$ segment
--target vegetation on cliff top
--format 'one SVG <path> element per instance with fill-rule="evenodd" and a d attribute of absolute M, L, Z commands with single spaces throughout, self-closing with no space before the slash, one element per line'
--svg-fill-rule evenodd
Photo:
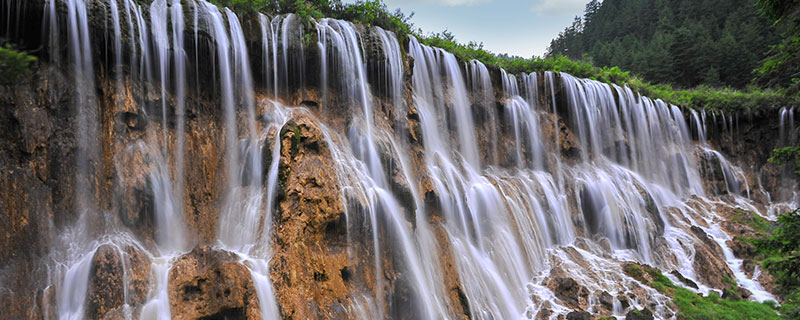
<path fill-rule="evenodd" d="M 411 36 L 417 37 L 424 44 L 445 49 L 464 61 L 474 60 L 503 69 L 512 74 L 546 71 L 566 72 L 575 76 L 621 85 L 627 84 L 634 90 L 649 97 L 689 108 L 701 108 L 730 111 L 780 107 L 799 103 L 800 97 L 788 95 L 777 89 L 765 89 L 752 85 L 746 86 L 759 59 L 766 54 L 766 44 L 777 42 L 778 36 L 767 21 L 759 16 L 755 6 L 740 4 L 752 0 L 740 0 L 709 6 L 710 0 L 685 2 L 684 7 L 664 4 L 662 0 L 646 6 L 637 0 L 592 1 L 587 6 L 583 21 L 570 27 L 553 42 L 550 56 L 525 58 L 493 53 L 485 49 L 481 43 L 474 42 L 460 43 L 450 31 L 425 34 L 411 23 L 411 17 L 398 10 L 392 12 L 381 0 L 361 0 L 348 4 L 335 0 L 213 0 L 216 4 L 229 7 L 240 13 L 264 12 L 281 14 L 292 12 L 306 19 L 328 17 L 358 22 L 370 26 L 377 26 L 394 32 L 403 40 Z M 567 40 L 586 32 L 587 38 L 595 29 L 618 23 L 618 18 L 611 19 L 608 13 L 621 8 L 634 12 L 643 10 L 654 16 L 652 20 L 636 18 L 642 23 L 657 21 L 659 26 L 649 27 L 640 30 L 687 28 L 703 33 L 703 37 L 688 35 L 684 44 L 711 46 L 700 48 L 684 48 L 673 42 L 674 46 L 657 53 L 670 56 L 670 50 L 693 52 L 699 55 L 716 52 L 726 57 L 701 57 L 687 56 L 682 60 L 672 57 L 669 65 L 639 67 L 628 62 L 632 57 L 613 54 L 606 60 L 574 54 L 575 50 L 565 47 Z M 688 19 L 686 15 L 698 15 L 711 7 L 719 9 L 719 5 L 732 10 L 718 10 L 698 23 L 684 26 L 679 22 Z M 600 39 L 611 36 L 608 30 L 597 34 L 592 43 L 601 43 Z M 698 86 L 691 89 L 675 89 L 670 83 L 682 86 L 689 84 Z M 769 70 L 780 70 L 782 65 L 771 61 Z M 651 57 L 639 56 L 636 61 L 659 61 Z M 689 60 L 693 66 L 704 65 L 695 70 L 683 65 Z M 697 41 L 708 37 L 719 41 Z M 721 86 L 732 83 L 737 89 Z M 718 22 L 721 26 L 707 23 L 712 20 Z M 634 39 L 640 32 L 629 35 Z M 619 66 L 634 71 L 623 71 Z M 623 28 L 612 32 L 617 35 Z M 685 80 L 694 77 L 700 80 Z M 654 79 L 658 84 L 649 81 Z"/>
<path fill-rule="evenodd" d="M 319 19 L 327 17 L 361 23 L 368 26 L 377 26 L 394 32 L 400 36 L 406 36 L 413 33 L 413 25 L 410 21 L 413 15 L 406 15 L 399 10 L 391 11 L 381 0 L 359 0 L 353 3 L 344 3 L 340 0 L 209 0 L 217 5 L 228 7 L 237 12 L 246 14 L 248 13 L 261 12 L 275 14 L 282 14 L 293 13 L 308 21 L 312 18 Z"/>

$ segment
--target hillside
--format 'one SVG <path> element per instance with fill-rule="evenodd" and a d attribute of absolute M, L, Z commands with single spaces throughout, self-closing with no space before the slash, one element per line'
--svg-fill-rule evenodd
<path fill-rule="evenodd" d="M 549 50 L 548 55 L 564 55 L 572 59 L 587 59 L 599 66 L 616 66 L 642 76 L 649 81 L 661 83 L 671 83 L 680 87 L 693 87 L 703 84 L 716 87 L 729 86 L 737 88 L 745 88 L 753 78 L 753 70 L 759 67 L 771 46 L 777 44 L 780 38 L 772 22 L 760 15 L 753 0 L 655 0 L 608 0 L 601 2 L 594 0 L 587 5 L 583 17 L 579 17 L 552 41 Z"/>

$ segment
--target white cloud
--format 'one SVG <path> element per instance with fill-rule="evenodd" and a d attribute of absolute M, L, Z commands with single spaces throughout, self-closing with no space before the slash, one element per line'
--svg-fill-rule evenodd
<path fill-rule="evenodd" d="M 422 4 L 426 5 L 447 6 L 471 6 L 481 4 L 489 3 L 493 0 L 385 0 L 384 2 L 390 7 L 402 7 L 408 5 Z"/>
<path fill-rule="evenodd" d="M 551 14 L 562 15 L 580 15 L 584 9 L 589 0 L 540 0 L 532 6 L 531 10 L 538 15 L 547 15 Z"/>

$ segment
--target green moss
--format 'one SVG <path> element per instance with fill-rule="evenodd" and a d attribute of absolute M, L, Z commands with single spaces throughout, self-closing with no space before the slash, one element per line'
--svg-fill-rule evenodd
<path fill-rule="evenodd" d="M 624 273 L 638 280 L 642 281 L 642 276 L 643 274 L 640 266 L 636 264 L 626 264 L 623 269 Z"/>

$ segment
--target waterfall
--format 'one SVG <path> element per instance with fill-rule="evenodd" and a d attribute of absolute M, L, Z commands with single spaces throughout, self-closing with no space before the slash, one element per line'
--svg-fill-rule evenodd
<path fill-rule="evenodd" d="M 155 0 L 145 6 L 134 0 L 51 0 L 41 5 L 50 63 L 68 70 L 70 86 L 72 132 L 53 141 L 73 139 L 71 171 L 74 213 L 52 239 L 46 261 L 57 319 L 88 318 L 94 259 L 109 245 L 122 258 L 130 247 L 149 257 L 144 301 L 133 301 L 130 291 L 132 262 L 121 258 L 125 314 L 130 318 L 170 319 L 176 311 L 171 280 L 173 265 L 199 245 L 236 258 L 230 263 L 249 271 L 261 318 L 286 318 L 289 303 L 312 310 L 302 315 L 376 319 L 402 316 L 424 319 L 474 318 L 478 319 L 558 317 L 579 308 L 606 316 L 623 317 L 627 311 L 649 307 L 661 318 L 675 313 L 668 296 L 626 275 L 622 267 L 629 263 L 648 264 L 678 279 L 673 270 L 698 283 L 696 293 L 717 290 L 697 264 L 702 258 L 719 260 L 718 269 L 752 292 L 752 300 L 775 299 L 758 281 L 760 270 L 745 272 L 744 261 L 734 255 L 728 214 L 741 209 L 767 218 L 796 203 L 765 200 L 773 190 L 796 196 L 794 180 L 785 172 L 777 187 L 760 180 L 768 175 L 732 153 L 742 147 L 731 140 L 750 129 L 738 113 L 689 110 L 638 94 L 631 87 L 578 78 L 559 72 L 511 73 L 475 60 L 462 62 L 456 55 L 382 29 L 330 18 L 308 19 L 299 15 L 240 15 L 205 0 Z M 336 182 L 336 221 L 309 222 L 287 231 L 285 220 L 308 213 L 292 211 L 291 200 L 319 208 L 331 205 L 297 190 L 300 201 L 286 197 L 286 159 L 319 151 L 327 157 L 321 171 Z M 285 249 L 305 243 L 284 243 L 281 231 L 320 234 L 313 244 L 345 257 L 334 273 L 316 274 L 309 280 L 288 271 Z M 777 147 L 794 145 L 798 136 L 793 107 L 785 107 L 776 113 Z M 305 150 L 286 150 L 307 138 L 289 130 L 301 118 L 319 128 L 319 142 Z M 558 285 L 567 278 L 582 292 L 578 307 L 563 297 Z M 288 292 L 302 285 L 312 286 L 315 294 Z M 95 28 L 111 28 L 102 39 L 93 39 Z M 104 49 L 114 54 L 103 59 L 96 55 Z M 703 257 L 707 250 L 722 257 Z M 310 186 L 317 177 L 303 177 Z M 320 268 L 309 263 L 296 268 Z M 65 45 L 65 60 L 58 47 Z"/>
<path fill-rule="evenodd" d="M 502 73 L 503 85 L 503 91 L 509 95 L 505 104 L 506 111 L 509 116 L 508 122 L 514 127 L 514 134 L 516 145 L 517 167 L 523 167 L 530 166 L 533 168 L 541 170 L 545 167 L 545 162 L 544 158 L 545 152 L 540 136 L 540 131 L 538 127 L 539 120 L 535 110 L 530 104 L 529 100 L 523 99 L 520 95 L 516 76 L 508 75 L 503 69 Z M 523 151 L 527 149 L 529 156 L 525 156 Z"/>

